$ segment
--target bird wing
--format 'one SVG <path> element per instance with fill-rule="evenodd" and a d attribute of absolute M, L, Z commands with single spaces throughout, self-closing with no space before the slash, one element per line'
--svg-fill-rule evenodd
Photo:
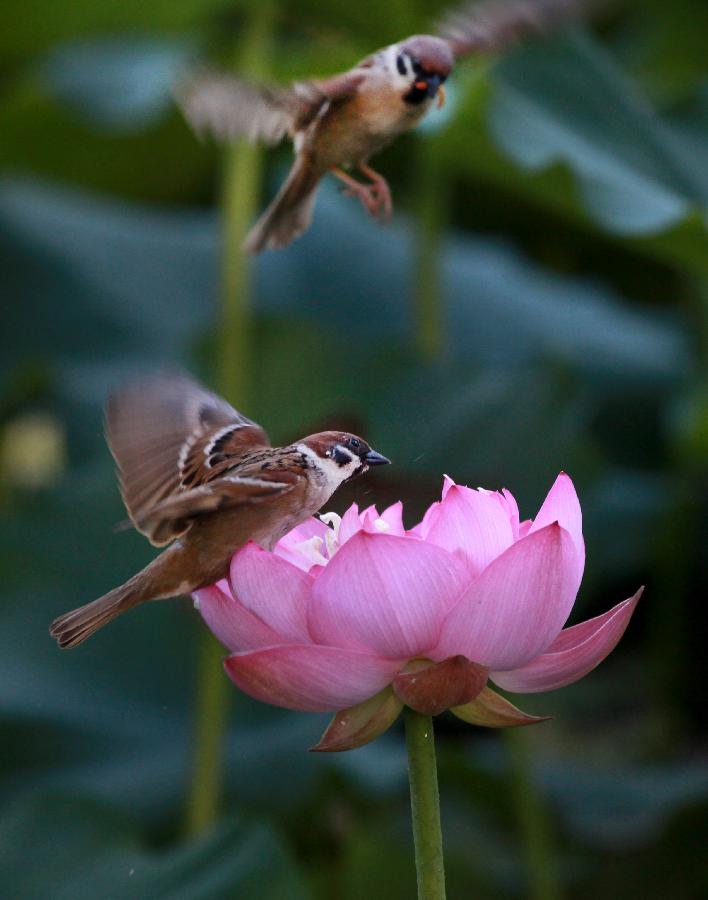
<path fill-rule="evenodd" d="M 438 34 L 449 43 L 456 57 L 460 57 L 473 53 L 502 51 L 529 37 L 543 35 L 554 29 L 586 15 L 599 5 L 598 0 L 480 0 L 480 2 L 468 2 L 447 14 L 438 24 Z"/>
<path fill-rule="evenodd" d="M 272 145 L 277 143 L 286 135 L 306 127 L 317 115 L 326 103 L 338 100 L 354 93 L 364 75 L 353 70 L 328 79 L 300 81 L 288 86 L 278 86 L 256 83 L 223 73 L 207 72 L 193 74 L 179 85 L 175 92 L 176 99 L 190 125 L 199 135 L 208 134 L 221 141 L 232 141 L 240 137 Z"/>
<path fill-rule="evenodd" d="M 150 524 L 150 511 L 175 495 L 182 495 L 208 481 L 225 467 L 257 449 L 271 446 L 262 428 L 239 413 L 225 401 L 184 374 L 162 373 L 145 380 L 136 382 L 110 396 L 106 409 L 105 429 L 107 441 L 116 462 L 121 492 L 130 519 L 137 528 L 159 547 L 178 535 L 157 539 Z"/>
<path fill-rule="evenodd" d="M 147 510 L 137 522 L 137 527 L 150 536 L 153 543 L 159 546 L 166 544 L 185 532 L 197 517 L 228 508 L 265 503 L 294 489 L 301 477 L 294 473 L 283 472 L 271 473 L 265 472 L 255 476 L 235 474 L 218 477 L 208 483 L 171 496 Z"/>

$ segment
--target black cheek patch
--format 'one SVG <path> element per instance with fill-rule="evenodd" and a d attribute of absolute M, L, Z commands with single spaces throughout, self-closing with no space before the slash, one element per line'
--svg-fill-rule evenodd
<path fill-rule="evenodd" d="M 352 458 L 350 454 L 343 450 L 339 448 L 335 448 L 332 453 L 332 458 L 338 465 L 342 466 L 347 464 L 351 462 Z"/>

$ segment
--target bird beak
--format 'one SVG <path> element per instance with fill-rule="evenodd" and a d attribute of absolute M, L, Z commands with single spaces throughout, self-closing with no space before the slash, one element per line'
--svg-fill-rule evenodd
<path fill-rule="evenodd" d="M 363 459 L 364 463 L 369 466 L 389 464 L 390 460 L 381 454 L 372 449 L 367 452 Z"/>
<path fill-rule="evenodd" d="M 427 85 L 427 92 L 428 96 L 432 98 L 435 97 L 441 87 L 441 80 L 440 76 L 432 74 L 426 77 Z"/>
<path fill-rule="evenodd" d="M 446 95 L 444 86 L 440 85 L 437 93 L 436 106 L 437 109 L 441 109 L 444 105 L 446 101 Z"/>

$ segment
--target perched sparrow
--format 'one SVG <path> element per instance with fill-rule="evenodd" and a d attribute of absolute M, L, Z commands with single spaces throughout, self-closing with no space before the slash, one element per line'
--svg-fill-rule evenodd
<path fill-rule="evenodd" d="M 56 619 L 49 631 L 62 648 L 74 647 L 126 610 L 146 601 L 186 594 L 226 577 L 233 552 L 251 540 L 270 550 L 284 534 L 317 511 L 343 482 L 367 471 L 368 467 L 390 462 L 360 438 L 348 433 L 331 431 L 314 434 L 286 447 L 272 448 L 264 431 L 221 399 L 187 377 L 162 374 L 123 390 L 109 400 L 106 415 L 106 437 L 116 462 L 122 495 L 132 523 L 156 546 L 171 545 L 138 574 L 100 598 Z"/>
<path fill-rule="evenodd" d="M 310 226 L 318 181 L 329 171 L 344 182 L 346 194 L 357 197 L 371 215 L 386 221 L 392 213 L 391 193 L 384 178 L 368 166 L 369 158 L 421 120 L 433 103 L 441 107 L 445 98 L 443 85 L 458 58 L 474 52 L 499 51 L 530 34 L 541 34 L 581 13 L 597 0 L 485 0 L 467 5 L 442 21 L 439 36 L 417 35 L 377 51 L 349 71 L 328 79 L 297 82 L 288 87 L 256 85 L 227 75 L 210 74 L 194 75 L 177 87 L 177 98 L 189 122 L 199 132 L 211 132 L 217 139 L 230 140 L 243 136 L 270 144 L 278 143 L 287 133 L 293 141 L 296 160 L 279 192 L 247 236 L 243 249 L 252 253 L 287 246 Z M 365 184 L 353 178 L 341 166 L 357 168 L 369 181 Z"/>

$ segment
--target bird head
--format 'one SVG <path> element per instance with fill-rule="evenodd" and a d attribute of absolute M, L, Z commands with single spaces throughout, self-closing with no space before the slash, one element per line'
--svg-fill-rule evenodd
<path fill-rule="evenodd" d="M 302 441 L 298 447 L 310 457 L 326 472 L 329 479 L 341 483 L 366 472 L 372 466 L 387 464 L 390 462 L 387 458 L 371 448 L 369 444 L 361 438 L 347 432 L 329 431 L 309 436 Z"/>
<path fill-rule="evenodd" d="M 424 100 L 438 97 L 438 107 L 444 102 L 444 90 L 442 86 L 454 67 L 454 55 L 447 41 L 433 36 L 425 35 L 416 35 L 405 40 L 397 46 L 396 65 L 399 74 L 408 80 L 408 89 L 404 97 L 405 102 L 415 105 L 422 103 Z"/>

